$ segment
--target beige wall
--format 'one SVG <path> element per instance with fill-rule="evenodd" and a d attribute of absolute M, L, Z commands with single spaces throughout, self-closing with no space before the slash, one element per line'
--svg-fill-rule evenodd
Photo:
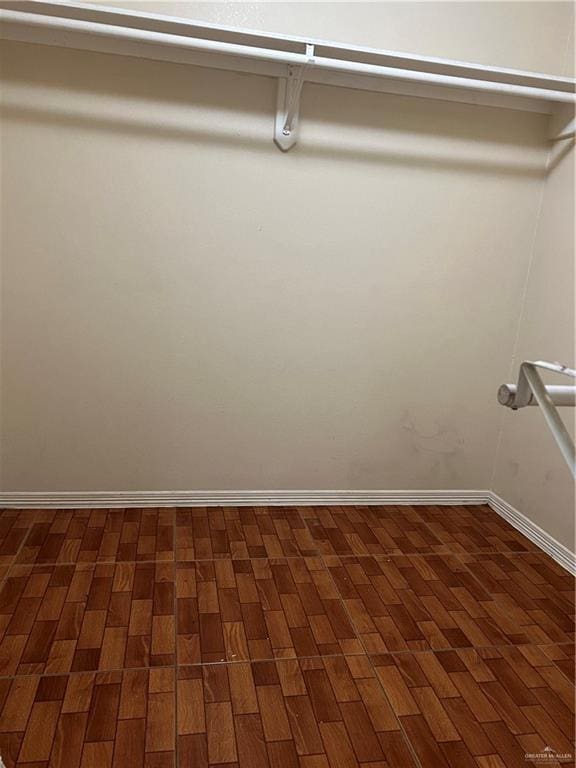
<path fill-rule="evenodd" d="M 574 218 L 575 204 L 574 141 L 553 144 L 547 162 L 547 176 L 543 189 L 535 239 L 528 270 L 511 368 L 515 377 L 521 360 L 548 359 L 575 367 L 575 288 L 575 239 Z M 528 408 L 517 414 L 504 409 L 495 460 L 492 489 L 573 552 L 575 548 L 575 485 L 538 408 Z M 574 25 L 571 23 L 563 69 L 558 73 L 574 77 Z M 563 408 L 561 415 L 573 436 L 575 432 L 574 412 Z M 556 376 L 543 377 L 550 383 L 570 383 L 567 379 Z"/>
<path fill-rule="evenodd" d="M 571 9 L 569 2 L 525 2 L 521 0 L 474 2 L 405 2 L 209 2 L 137 0 L 96 0 L 102 4 L 188 18 L 200 21 L 282 34 L 301 36 L 411 53 L 564 75 L 566 63 L 566 36 L 570 26 Z"/>
<path fill-rule="evenodd" d="M 509 373 L 545 174 L 546 119 L 537 115 L 306 85 L 300 144 L 287 156 L 271 144 L 276 83 L 266 78 L 11 43 L 2 47 L 2 303 L 3 489 L 15 490 L 249 489 L 280 488 L 418 489 L 489 488 L 502 415 L 494 400 L 497 386 Z M 353 13 L 350 4 L 188 4 L 188 15 L 230 23 L 559 73 L 565 60 L 570 8 L 566 3 L 472 4 L 467 15 L 460 4 L 426 4 L 408 9 L 398 4 L 363 4 Z M 146 9 L 182 13 L 182 3 L 146 4 Z M 527 43 L 538 30 L 538 47 Z"/>
<path fill-rule="evenodd" d="M 548 359 L 575 367 L 574 263 L 574 155 L 573 150 L 553 158 L 543 195 L 542 206 L 514 357 L 514 376 L 521 360 Z M 574 549 L 574 483 L 538 408 L 529 408 L 517 413 L 503 411 L 502 433 L 495 467 L 494 490 L 564 544 Z M 574 418 L 572 410 L 562 410 L 565 421 L 574 434 Z M 570 383 L 562 378 L 549 376 L 548 383 Z"/>

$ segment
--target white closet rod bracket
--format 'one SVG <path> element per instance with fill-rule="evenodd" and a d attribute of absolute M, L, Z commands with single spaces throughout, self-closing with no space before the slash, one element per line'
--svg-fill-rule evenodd
<path fill-rule="evenodd" d="M 298 135 L 300 104 L 300 98 L 304 80 L 305 71 L 308 65 L 314 63 L 314 45 L 306 43 L 306 62 L 300 66 L 289 65 L 288 70 L 288 78 L 278 78 L 278 86 L 277 105 L 274 130 L 274 141 L 281 150 L 286 152 L 296 143 Z"/>
<path fill-rule="evenodd" d="M 534 404 L 540 406 L 543 416 L 571 471 L 572 475 L 576 480 L 576 447 L 570 434 L 560 417 L 557 410 L 557 406 L 569 406 L 573 407 L 576 402 L 576 387 L 554 386 L 546 386 L 539 375 L 538 368 L 576 378 L 576 371 L 562 364 L 539 361 L 524 361 L 520 366 L 517 385 L 502 385 L 498 392 L 498 400 L 501 404 L 516 410 Z"/>

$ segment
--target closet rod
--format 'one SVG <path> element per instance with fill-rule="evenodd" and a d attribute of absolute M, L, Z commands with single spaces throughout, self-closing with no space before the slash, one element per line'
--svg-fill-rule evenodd
<path fill-rule="evenodd" d="M 500 386 L 498 393 L 498 401 L 513 410 L 517 410 L 526 406 L 535 404 L 539 406 L 546 422 L 574 478 L 576 479 L 576 449 L 574 441 L 562 420 L 557 410 L 557 406 L 573 406 L 576 402 L 576 386 L 546 386 L 540 376 L 539 369 L 561 374 L 576 378 L 576 370 L 561 364 L 542 361 L 524 361 L 520 366 L 517 386 L 509 384 Z"/>
<path fill-rule="evenodd" d="M 575 103 L 575 93 L 556 90 L 478 79 L 411 70 L 315 56 L 311 57 L 304 53 L 295 53 L 206 39 L 192 38 L 186 36 L 93 22 L 6 10 L 1 10 L 0 23 L 7 24 L 24 25 L 67 32 L 83 32 L 92 36 L 185 48 L 203 52 L 245 57 L 296 66 L 306 66 L 353 74 L 359 74 L 403 81 L 467 89 L 527 98 L 535 98 L 558 103 Z"/>
<path fill-rule="evenodd" d="M 576 407 L 576 387 L 564 385 L 546 385 L 546 391 L 552 402 L 557 407 Z M 498 400 L 500 404 L 510 407 L 513 409 L 519 407 L 515 405 L 518 391 L 517 385 L 511 384 L 502 384 L 498 391 Z M 533 393 L 530 393 L 529 400 L 524 404 L 527 406 L 537 406 L 538 403 Z"/>
<path fill-rule="evenodd" d="M 0 38 L 164 60 L 180 60 L 205 66 L 266 74 L 279 78 L 278 112 L 275 124 L 283 136 L 277 143 L 286 150 L 296 141 L 292 125 L 297 125 L 301 84 L 307 81 L 327 83 L 331 85 L 410 94 L 425 98 L 456 100 L 551 114 L 563 109 L 571 111 L 575 103 L 574 81 L 570 79 L 388 52 L 239 30 L 149 14 L 124 11 L 108 7 L 60 2 L 0 2 Z M 291 88 L 290 81 L 300 84 L 300 88 Z M 201 56 L 198 61 L 189 58 L 191 54 Z"/>

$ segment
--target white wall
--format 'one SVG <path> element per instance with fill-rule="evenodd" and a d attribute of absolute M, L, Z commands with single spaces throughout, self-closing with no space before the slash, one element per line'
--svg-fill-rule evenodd
<path fill-rule="evenodd" d="M 266 78 L 11 43 L 2 47 L 2 266 L 3 488 L 11 490 L 72 490 L 278 488 L 488 488 L 503 413 L 494 400 L 497 387 L 509 373 L 545 173 L 546 119 L 538 115 L 311 86 L 304 88 L 301 143 L 287 156 L 271 144 L 276 83 Z M 419 4 L 417 9 L 394 4 L 228 4 L 189 4 L 189 16 L 530 69 L 559 72 L 565 57 L 571 7 L 557 3 L 465 4 Z M 182 12 L 182 3 L 146 4 L 146 9 Z M 538 46 L 528 43 L 538 30 Z"/>

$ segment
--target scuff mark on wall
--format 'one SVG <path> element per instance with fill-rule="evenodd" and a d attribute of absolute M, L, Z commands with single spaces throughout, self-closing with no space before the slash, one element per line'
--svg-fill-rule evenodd
<path fill-rule="evenodd" d="M 514 460 L 510 460 L 512 461 L 509 461 L 510 475 L 512 477 L 517 477 L 519 473 L 520 467 L 520 463 Z"/>
<path fill-rule="evenodd" d="M 458 430 L 438 422 L 434 422 L 429 425 L 422 426 L 415 424 L 410 416 L 409 412 L 405 412 L 402 419 L 402 428 L 412 435 L 412 443 L 414 450 L 446 455 L 458 453 L 464 447 L 464 439 L 459 437 Z"/>

